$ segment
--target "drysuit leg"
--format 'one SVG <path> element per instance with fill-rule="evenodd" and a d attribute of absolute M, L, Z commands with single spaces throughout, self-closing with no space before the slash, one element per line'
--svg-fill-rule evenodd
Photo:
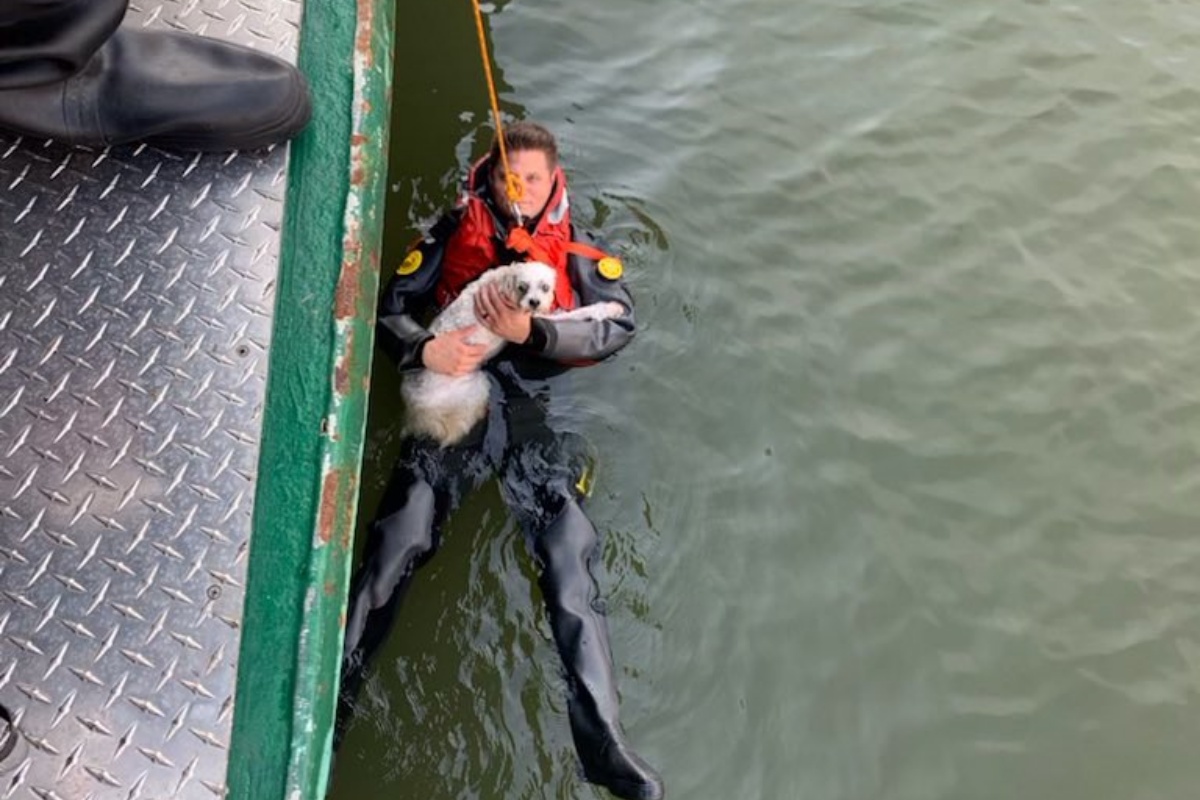
<path fill-rule="evenodd" d="M 556 435 L 546 430 L 548 434 L 518 443 L 506 457 L 503 488 L 512 507 L 531 536 L 534 555 L 539 568 L 539 581 L 549 621 L 567 679 L 569 718 L 574 742 L 587 779 L 628 800 L 656 800 L 664 794 L 661 778 L 627 743 L 618 718 L 618 697 L 606 621 L 591 567 L 598 550 L 597 532 L 579 504 L 590 480 L 590 460 L 584 440 L 572 434 Z"/>
<path fill-rule="evenodd" d="M 390 633 L 402 600 L 412 582 L 415 570 L 428 561 L 438 549 L 442 524 L 461 499 L 464 492 L 482 479 L 485 467 L 475 439 L 455 448 L 440 448 L 430 440 L 408 440 L 405 451 L 392 474 L 377 516 L 370 526 L 364 560 L 351 581 L 342 664 L 342 673 L 334 740 L 336 749 L 353 715 L 355 702 L 366 671 L 375 653 Z"/>

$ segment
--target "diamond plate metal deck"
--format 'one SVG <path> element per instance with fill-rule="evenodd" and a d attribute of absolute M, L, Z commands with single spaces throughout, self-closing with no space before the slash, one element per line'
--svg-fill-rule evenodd
<path fill-rule="evenodd" d="M 0 797 L 47 800 L 224 797 L 242 608 L 286 175 L 287 148 L 249 154 L 182 157 L 147 148 L 85 150 L 0 136 L 0 704 L 11 710 L 28 743 L 21 758 L 0 763 Z M 192 0 L 131 6 L 127 24 L 174 28 L 237 41 L 294 60 L 302 6 L 277 0 Z"/>

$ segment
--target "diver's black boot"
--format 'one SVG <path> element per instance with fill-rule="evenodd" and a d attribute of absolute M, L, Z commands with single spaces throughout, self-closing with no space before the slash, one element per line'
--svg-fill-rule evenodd
<path fill-rule="evenodd" d="M 306 125 L 312 112 L 306 81 L 294 67 L 276 58 L 240 46 L 190 34 L 140 30 L 124 26 L 113 32 L 77 72 L 62 81 L 0 89 L 0 130 L 74 144 L 102 146 L 143 142 L 166 148 L 194 151 L 252 150 L 292 138 Z"/>
<path fill-rule="evenodd" d="M 598 595 L 589 567 L 597 546 L 596 531 L 578 504 L 570 500 L 559 517 L 535 539 L 534 548 L 542 567 L 539 581 L 548 609 L 551 628 L 566 671 L 569 687 L 568 706 L 572 734 L 587 780 L 605 787 L 616 796 L 628 800 L 657 800 L 664 795 L 663 783 L 655 771 L 630 748 L 618 721 L 618 701 L 606 624 L 603 616 L 593 607 Z"/>
<path fill-rule="evenodd" d="M 385 497 L 383 515 L 372 524 L 363 564 L 355 575 L 351 585 L 343 652 L 342 669 L 333 742 L 336 751 L 353 716 L 355 702 L 363 680 L 365 670 L 375 652 L 387 637 L 416 568 L 430 557 L 435 547 L 435 525 L 439 516 L 434 490 L 423 480 L 416 479 L 404 486 L 398 486 L 394 496 Z"/>

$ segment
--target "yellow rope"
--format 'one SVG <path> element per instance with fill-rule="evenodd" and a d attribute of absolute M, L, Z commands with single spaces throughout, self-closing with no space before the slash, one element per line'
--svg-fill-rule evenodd
<path fill-rule="evenodd" d="M 472 0 L 481 53 L 489 94 L 501 159 L 505 172 L 507 198 L 519 216 L 517 205 L 523 194 L 523 187 L 520 177 L 511 170 L 509 165 L 497 95 L 489 58 L 482 13 L 479 0 Z"/>

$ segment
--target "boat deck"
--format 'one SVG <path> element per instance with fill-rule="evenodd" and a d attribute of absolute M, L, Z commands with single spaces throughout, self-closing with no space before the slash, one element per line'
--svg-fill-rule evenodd
<path fill-rule="evenodd" d="M 0 761 L 0 798 L 131 800 L 135 798 L 210 798 L 226 796 L 246 583 L 263 426 L 290 147 L 261 152 L 186 156 L 144 147 L 87 150 L 0 134 L 0 702 L 25 736 L 15 753 Z M 295 61 L 303 5 L 275 0 L 156 2 L 132 4 L 126 24 L 183 30 L 228 39 Z"/>

